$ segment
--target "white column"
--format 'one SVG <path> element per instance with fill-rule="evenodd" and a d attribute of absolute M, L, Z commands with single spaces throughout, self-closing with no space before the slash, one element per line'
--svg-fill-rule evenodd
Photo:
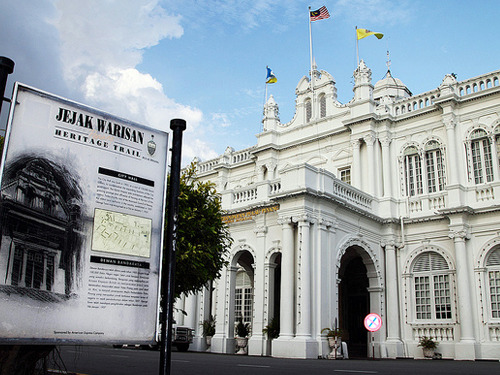
<path fill-rule="evenodd" d="M 398 274 L 398 261 L 396 251 L 395 241 L 391 238 L 381 244 L 385 249 L 385 270 L 386 292 L 385 296 L 386 304 L 386 330 L 387 338 L 385 344 L 387 357 L 394 358 L 404 356 L 403 343 L 401 339 L 400 303 L 400 288 Z"/>
<path fill-rule="evenodd" d="M 387 137 L 380 140 L 382 146 L 383 172 L 382 177 L 383 175 L 383 190 L 384 188 L 383 197 L 392 197 L 392 189 L 391 185 L 392 179 L 391 164 L 390 153 L 390 149 L 391 139 Z"/>
<path fill-rule="evenodd" d="M 185 311 L 187 315 L 184 320 L 184 325 L 188 327 L 192 328 L 196 330 L 199 323 L 197 325 L 196 318 L 196 311 L 198 294 L 191 294 L 186 297 L 185 304 Z"/>
<path fill-rule="evenodd" d="M 313 288 L 315 292 L 313 294 L 315 310 L 315 324 L 313 327 L 313 338 L 320 343 L 318 356 L 327 356 L 331 351 L 325 337 L 321 338 L 321 329 L 331 326 L 337 316 L 336 292 L 335 288 L 336 284 L 332 285 L 333 279 L 333 271 L 329 262 L 330 254 L 330 244 L 334 242 L 333 234 L 335 233 L 334 223 L 324 218 L 319 218 L 315 230 L 317 234 L 317 239 L 314 251 L 314 257 L 313 274 L 315 282 Z"/>
<path fill-rule="evenodd" d="M 262 329 L 264 328 L 264 317 L 265 311 L 264 307 L 265 291 L 264 280 L 265 282 L 265 272 L 264 257 L 260 258 L 254 259 L 254 282 L 253 289 L 254 289 L 252 329 L 252 334 L 248 342 L 248 355 L 265 355 L 265 345 L 264 341 L 265 337 L 262 333 Z M 258 254 L 266 254 L 266 241 L 267 227 L 263 226 L 259 226 L 254 231 L 257 237 L 257 242 Z"/>
<path fill-rule="evenodd" d="M 353 159 L 351 169 L 351 174 L 352 178 L 351 185 L 359 189 L 361 188 L 361 174 L 360 151 L 360 141 L 359 139 L 358 139 L 351 140 L 351 143 L 353 155 Z"/>
<path fill-rule="evenodd" d="M 235 346 L 234 345 L 235 340 L 234 323 L 234 306 L 236 273 L 239 267 L 229 266 L 222 274 L 222 278 L 217 281 L 217 292 L 216 321 L 216 333 L 212 340 L 211 352 L 224 353 L 234 353 Z"/>
<path fill-rule="evenodd" d="M 454 185 L 458 183 L 458 169 L 455 164 L 457 161 L 459 166 L 460 165 L 455 142 L 455 127 L 456 123 L 454 118 L 449 118 L 444 121 L 446 129 L 447 137 L 447 146 L 449 154 L 448 154 L 446 159 L 448 160 L 446 171 L 448 183 L 450 185 Z"/>
<path fill-rule="evenodd" d="M 390 241 L 381 245 L 385 246 L 386 274 L 386 295 L 387 317 L 387 340 L 400 341 L 400 328 L 399 305 L 399 293 L 397 273 L 396 250 L 394 241 Z"/>
<path fill-rule="evenodd" d="M 457 346 L 455 352 L 456 359 L 471 360 L 475 360 L 474 342 L 475 344 L 474 334 L 471 293 L 470 289 L 469 266 L 468 268 L 466 241 L 468 235 L 466 230 L 451 230 L 448 236 L 454 240 L 456 263 L 456 270 L 457 288 L 458 306 L 460 329 L 460 342 Z"/>
<path fill-rule="evenodd" d="M 288 219 L 281 220 L 283 241 L 281 268 L 281 287 L 280 310 L 280 339 L 290 338 L 294 336 L 294 306 L 295 276 L 295 269 L 294 265 L 295 261 L 294 240 L 294 229 L 292 219 L 288 217 Z"/>
<path fill-rule="evenodd" d="M 368 174 L 368 189 L 369 193 L 373 195 L 377 195 L 376 182 L 376 164 L 375 151 L 374 146 L 376 139 L 372 134 L 369 134 L 364 137 L 364 140 L 367 146 L 368 158 L 367 172 Z"/>
<path fill-rule="evenodd" d="M 466 340 L 474 340 L 473 326 L 472 321 L 472 303 L 470 289 L 470 283 L 467 256 L 466 242 L 467 236 L 465 229 L 464 231 L 450 231 L 449 237 L 454 240 L 456 259 L 457 290 L 458 296 L 458 308 L 460 316 L 459 319 L 460 320 L 461 332 L 460 337 L 461 341 Z"/>
<path fill-rule="evenodd" d="M 299 251 L 300 253 L 300 283 L 298 320 L 297 331 L 297 337 L 307 338 L 311 338 L 311 262 L 310 239 L 310 223 L 308 218 L 304 216 L 299 223 L 299 229 L 301 238 Z"/>

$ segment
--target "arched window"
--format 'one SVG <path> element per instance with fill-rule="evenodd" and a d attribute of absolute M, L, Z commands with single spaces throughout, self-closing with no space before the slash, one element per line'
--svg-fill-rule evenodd
<path fill-rule="evenodd" d="M 405 149 L 404 156 L 404 169 L 406 185 L 406 192 L 407 196 L 412 196 L 423 193 L 422 180 L 422 172 L 420 156 L 416 147 L 410 146 Z"/>
<path fill-rule="evenodd" d="M 432 193 L 444 190 L 445 182 L 443 162 L 442 152 L 440 146 L 438 142 L 434 140 L 428 142 L 425 146 L 425 160 L 427 175 L 427 189 L 428 193 Z"/>
<path fill-rule="evenodd" d="M 310 122 L 310 121 L 312 117 L 312 107 L 311 100 L 307 100 L 305 103 L 306 117 L 306 122 Z"/>
<path fill-rule="evenodd" d="M 415 298 L 415 318 L 418 320 L 440 320 L 452 318 L 451 295 L 450 277 L 448 264 L 444 258 L 439 254 L 433 251 L 427 251 L 417 257 L 412 268 Z"/>
<path fill-rule="evenodd" d="M 500 165 L 500 125 L 495 128 L 494 134 L 496 146 L 496 155 L 498 162 L 499 167 Z"/>
<path fill-rule="evenodd" d="M 320 98 L 320 116 L 321 118 L 325 118 L 326 116 L 326 97 L 327 96 L 323 95 Z"/>
<path fill-rule="evenodd" d="M 475 184 L 480 184 L 486 182 L 491 182 L 493 178 L 492 156 L 491 151 L 491 143 L 485 130 L 481 129 L 475 129 L 470 136 L 470 156 L 472 165 L 471 165 Z"/>
<path fill-rule="evenodd" d="M 500 246 L 497 246 L 490 254 L 487 259 L 486 264 L 487 271 L 488 275 L 489 289 L 489 293 L 491 312 L 491 318 L 500 318 Z"/>
<path fill-rule="evenodd" d="M 235 307 L 235 317 L 237 321 L 241 316 L 244 323 L 251 323 L 252 318 L 253 296 L 253 291 L 252 282 L 249 276 L 243 268 L 239 268 L 236 275 Z"/>

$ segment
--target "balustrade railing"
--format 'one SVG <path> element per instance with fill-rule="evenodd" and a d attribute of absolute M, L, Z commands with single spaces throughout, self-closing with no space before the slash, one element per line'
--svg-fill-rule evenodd
<path fill-rule="evenodd" d="M 345 200 L 357 206 L 367 209 L 371 210 L 372 202 L 373 198 L 369 195 L 361 191 L 356 189 L 350 185 L 334 177 L 333 184 L 333 194 L 340 198 Z"/>
<path fill-rule="evenodd" d="M 434 340 L 438 342 L 447 342 L 454 341 L 455 337 L 454 326 L 438 326 L 428 325 L 430 326 L 417 327 L 413 327 L 413 337 L 416 342 L 423 336 L 430 337 Z"/>
<path fill-rule="evenodd" d="M 458 95 L 462 97 L 471 94 L 488 89 L 494 87 L 499 86 L 500 71 L 496 71 L 489 74 L 473 78 L 463 81 L 459 82 L 458 87 Z"/>

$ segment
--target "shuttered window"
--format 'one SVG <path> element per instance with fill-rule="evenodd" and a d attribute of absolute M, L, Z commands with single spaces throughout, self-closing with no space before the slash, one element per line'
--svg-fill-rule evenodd
<path fill-rule="evenodd" d="M 491 143 L 486 132 L 482 129 L 477 129 L 471 133 L 470 140 L 470 155 L 472 163 L 472 169 L 475 184 L 479 184 L 493 181 L 493 175 L 492 158 L 491 149 Z"/>
<path fill-rule="evenodd" d="M 416 147 L 411 146 L 405 150 L 404 167 L 405 176 L 406 184 L 406 192 L 407 196 L 413 196 L 423 193 L 422 174 L 421 160 L 418 151 Z"/>
<path fill-rule="evenodd" d="M 305 104 L 306 114 L 306 122 L 310 122 L 310 121 L 312 117 L 312 105 L 311 100 L 307 100 Z"/>
<path fill-rule="evenodd" d="M 427 174 L 427 189 L 428 193 L 432 193 L 444 190 L 445 182 L 442 152 L 440 148 L 440 144 L 436 141 L 431 141 L 426 144 L 425 149 L 425 158 Z"/>
<path fill-rule="evenodd" d="M 412 270 L 414 274 L 415 316 L 417 320 L 440 320 L 452 318 L 450 276 L 448 272 L 449 268 L 448 264 L 444 258 L 439 254 L 430 250 L 418 256 L 414 263 Z"/>
<path fill-rule="evenodd" d="M 488 258 L 486 263 L 488 275 L 490 300 L 491 314 L 492 318 L 500 318 L 500 246 L 496 246 L 498 247 L 492 251 Z"/>

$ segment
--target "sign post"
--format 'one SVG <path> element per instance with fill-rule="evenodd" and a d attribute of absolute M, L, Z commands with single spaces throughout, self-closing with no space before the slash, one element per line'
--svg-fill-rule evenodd
<path fill-rule="evenodd" d="M 375 358 L 375 354 L 374 339 L 373 332 L 377 331 L 381 328 L 382 324 L 382 320 L 380 316 L 378 314 L 374 313 L 370 313 L 365 317 L 364 321 L 364 325 L 366 329 L 370 332 L 370 341 L 372 345 L 372 351 L 373 361 Z"/>

